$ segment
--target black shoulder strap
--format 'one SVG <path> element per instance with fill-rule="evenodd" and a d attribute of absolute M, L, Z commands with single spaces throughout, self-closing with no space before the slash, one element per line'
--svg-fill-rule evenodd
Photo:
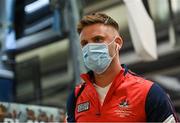
<path fill-rule="evenodd" d="M 129 71 L 127 66 L 124 64 L 120 65 L 125 69 L 124 73 L 124 77 L 128 72 Z"/>
<path fill-rule="evenodd" d="M 75 87 L 72 92 L 69 96 L 67 103 L 67 122 L 75 122 L 75 113 L 76 103 L 78 98 L 84 89 L 85 85 L 85 83 L 83 83 L 76 97 L 75 94 Z"/>
<path fill-rule="evenodd" d="M 133 74 L 131 75 L 136 76 L 144 78 L 144 77 L 135 73 L 128 69 L 130 68 L 126 67 L 128 66 L 124 64 L 120 65 L 125 69 L 124 76 L 128 73 Z"/>

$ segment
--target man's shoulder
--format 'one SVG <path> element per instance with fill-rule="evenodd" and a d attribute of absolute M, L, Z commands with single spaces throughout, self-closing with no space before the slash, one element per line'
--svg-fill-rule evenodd
<path fill-rule="evenodd" d="M 146 86 L 151 87 L 152 86 L 154 82 L 153 82 L 150 80 L 146 79 L 146 78 L 135 73 L 130 71 L 130 73 L 129 71 L 125 78 L 127 79 L 125 79 L 126 83 L 132 84 L 138 86 L 142 86 L 142 84 L 144 88 Z"/>

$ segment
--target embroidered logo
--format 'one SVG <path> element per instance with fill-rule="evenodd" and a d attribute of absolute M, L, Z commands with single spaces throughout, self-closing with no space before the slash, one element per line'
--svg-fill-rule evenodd
<path fill-rule="evenodd" d="M 126 99 L 124 100 L 122 100 L 119 105 L 121 107 L 128 107 L 129 105 L 128 100 Z"/>
<path fill-rule="evenodd" d="M 127 99 L 125 99 L 121 101 L 118 105 L 119 109 L 118 107 L 114 112 L 118 117 L 127 117 L 131 115 L 132 115 L 132 110 L 130 106 L 129 107 L 129 103 Z"/>
<path fill-rule="evenodd" d="M 90 103 L 89 102 L 85 102 L 80 104 L 79 104 L 77 108 L 77 111 L 78 113 L 89 110 L 90 106 Z"/>

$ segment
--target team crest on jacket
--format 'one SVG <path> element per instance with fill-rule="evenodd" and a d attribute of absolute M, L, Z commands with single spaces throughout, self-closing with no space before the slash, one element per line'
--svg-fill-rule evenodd
<path fill-rule="evenodd" d="M 118 105 L 118 107 L 115 111 L 114 109 L 114 112 L 118 117 L 127 117 L 131 115 L 132 114 L 132 110 L 130 106 L 129 105 L 129 101 L 126 99 L 122 100 Z"/>
<path fill-rule="evenodd" d="M 128 107 L 129 105 L 127 98 L 126 100 L 122 100 L 119 105 L 121 107 Z"/>
<path fill-rule="evenodd" d="M 90 106 L 90 103 L 88 102 L 83 102 L 85 103 L 78 104 L 77 109 L 77 111 L 78 113 L 89 110 Z"/>

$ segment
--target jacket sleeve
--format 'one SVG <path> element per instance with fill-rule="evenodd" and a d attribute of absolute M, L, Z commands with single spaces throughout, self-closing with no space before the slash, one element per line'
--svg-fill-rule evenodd
<path fill-rule="evenodd" d="M 150 89 L 146 98 L 146 100 L 145 109 L 147 118 L 147 122 L 162 122 L 166 123 L 171 122 L 171 123 L 178 122 L 177 120 L 178 120 L 176 116 L 175 111 L 173 107 L 170 99 L 167 95 L 163 90 L 163 89 L 156 84 L 154 83 Z"/>

